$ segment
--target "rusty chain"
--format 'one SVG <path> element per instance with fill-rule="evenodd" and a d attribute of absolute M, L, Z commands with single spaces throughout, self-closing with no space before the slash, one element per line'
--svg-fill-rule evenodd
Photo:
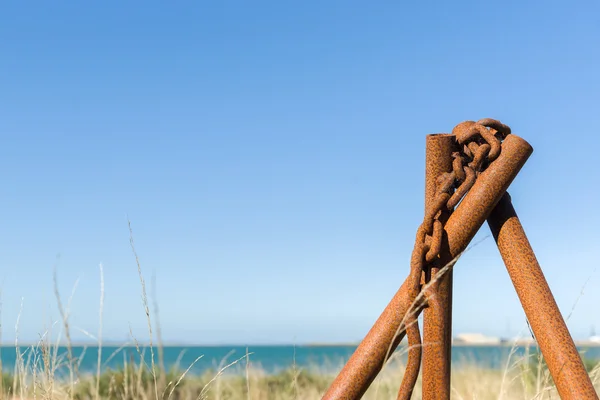
<path fill-rule="evenodd" d="M 560 397 L 565 400 L 598 399 L 598 395 L 567 327 L 508 195 L 507 190 L 533 152 L 532 146 L 524 139 L 510 133 L 510 129 L 497 121 L 487 119 L 476 122 L 468 121 L 456 126 L 452 135 L 428 135 L 426 150 L 425 216 L 419 228 L 412 256 L 410 273 L 324 395 L 322 400 L 361 399 L 406 334 L 409 340 L 409 361 L 398 398 L 410 399 L 420 368 L 420 359 L 423 354 L 423 399 L 450 399 L 452 392 L 451 375 L 452 267 L 486 220 L 489 226 L 549 371 Z M 427 348 L 422 350 L 417 317 L 424 310 L 424 332 Z"/>
<path fill-rule="evenodd" d="M 496 120 L 487 118 L 476 121 L 465 121 L 454 127 L 452 134 L 456 137 L 460 150 L 453 153 L 452 171 L 443 173 L 438 178 L 436 184 L 436 196 L 430 207 L 426 211 L 423 221 L 417 231 L 415 245 L 412 253 L 409 280 L 409 295 L 411 304 L 416 304 L 422 289 L 421 285 L 423 274 L 435 259 L 439 257 L 442 247 L 444 228 L 442 216 L 455 208 L 472 187 L 480 173 L 484 171 L 500 154 L 502 142 L 511 132 L 510 128 Z M 407 368 L 402 381 L 398 395 L 398 399 L 407 400 L 411 397 L 419 372 L 421 360 L 421 340 L 419 328 L 417 321 L 418 312 L 409 313 L 405 323 L 409 347 Z M 439 282 L 440 276 L 430 278 L 434 283 Z"/>

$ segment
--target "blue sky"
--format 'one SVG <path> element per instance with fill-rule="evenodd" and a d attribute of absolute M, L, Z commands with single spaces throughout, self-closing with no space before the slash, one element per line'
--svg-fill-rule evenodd
<path fill-rule="evenodd" d="M 567 315 L 586 286 L 569 323 L 575 338 L 587 337 L 593 324 L 600 330 L 600 273 L 597 269 L 600 123 L 600 5 L 597 1 L 559 2 L 397 2 L 315 1 L 293 2 L 81 2 L 4 2 L 0 11 L 0 277 L 2 292 L 2 336 L 12 342 L 21 301 L 24 297 L 19 329 L 21 340 L 34 340 L 58 314 L 53 296 L 52 269 L 57 264 L 60 290 L 66 299 L 79 278 L 72 304 L 72 326 L 94 332 L 98 329 L 99 264 L 103 263 L 105 279 L 104 338 L 125 341 L 131 329 L 140 340 L 147 336 L 135 261 L 129 246 L 128 216 L 148 286 L 154 273 L 164 340 L 203 343 L 298 343 L 318 341 L 359 341 L 406 277 L 415 232 L 423 216 L 424 144 L 427 133 L 449 132 L 458 121 L 488 117 L 500 119 L 533 145 L 535 152 L 510 189 L 513 201 L 561 309 Z M 489 237 L 458 261 L 455 274 L 454 333 L 473 332 L 514 336 L 527 325 L 493 240 Z M 486 238 L 490 230 L 485 225 L 475 240 Z"/>

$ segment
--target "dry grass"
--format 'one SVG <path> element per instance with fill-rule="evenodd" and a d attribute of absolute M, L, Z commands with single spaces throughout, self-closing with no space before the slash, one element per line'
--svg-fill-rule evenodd
<path fill-rule="evenodd" d="M 248 359 L 248 354 L 222 367 L 218 371 L 197 376 L 189 376 L 188 371 L 176 372 L 157 372 L 157 382 L 166 382 L 155 387 L 151 366 L 126 364 L 118 371 L 108 371 L 101 374 L 98 381 L 95 373 L 84 375 L 74 383 L 74 391 L 71 393 L 71 384 L 68 374 L 63 381 L 52 378 L 48 372 L 43 370 L 45 363 L 36 363 L 31 359 L 25 363 L 17 380 L 25 386 L 17 386 L 16 396 L 11 396 L 10 384 L 0 398 L 5 399 L 49 399 L 64 400 L 72 398 L 81 400 L 104 399 L 142 400 L 161 399 L 195 400 L 199 399 L 222 400 L 244 399 L 251 400 L 299 400 L 320 399 L 335 375 L 329 373 L 319 373 L 316 367 L 308 370 L 292 366 L 288 370 L 275 374 L 268 374 L 260 368 L 244 362 Z M 506 370 L 487 370 L 472 366 L 464 366 L 454 370 L 452 378 L 452 399 L 500 399 L 504 400 L 523 399 L 555 399 L 559 398 L 542 365 L 538 364 L 536 354 L 513 360 Z M 365 395 L 364 399 L 395 399 L 404 368 L 403 363 L 393 358 Z M 591 369 L 590 374 L 598 390 L 600 386 L 600 363 Z M 414 398 L 420 399 L 420 380 L 416 388 Z M 68 363 L 68 356 L 61 362 Z"/>

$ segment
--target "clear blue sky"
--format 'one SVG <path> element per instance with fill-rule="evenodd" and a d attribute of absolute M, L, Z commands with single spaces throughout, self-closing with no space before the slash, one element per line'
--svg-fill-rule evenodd
<path fill-rule="evenodd" d="M 600 330 L 600 272 L 598 266 L 600 107 L 600 5 L 599 1 L 557 2 L 551 1 L 367 2 L 345 1 L 264 2 L 86 2 L 4 2 L 0 9 L 0 254 L 3 339 L 12 342 L 22 296 L 24 303 L 19 329 L 22 340 L 35 339 L 50 319 L 59 319 L 52 291 L 52 268 L 57 263 L 62 297 L 68 297 L 75 281 L 80 279 L 72 304 L 72 326 L 95 332 L 98 326 L 99 262 L 105 266 L 104 338 L 124 340 L 130 329 L 142 340 L 147 334 L 135 261 L 130 250 L 127 216 L 131 219 L 140 260 L 148 285 L 155 272 L 164 340 L 204 343 L 297 343 L 317 341 L 353 341 L 362 338 L 407 275 L 414 235 L 423 215 L 424 143 L 426 133 L 449 132 L 458 121 L 488 117 L 500 119 L 532 144 L 536 150 L 511 188 L 514 202 L 562 311 L 568 314 L 587 279 L 591 278 L 569 323 L 575 338 L 587 337 L 593 324 Z M 454 334 L 474 331 L 498 335 L 516 334 L 526 326 L 522 311 L 491 237 L 460 259 L 455 272 Z M 490 230 L 485 225 L 477 238 L 484 238 Z"/>

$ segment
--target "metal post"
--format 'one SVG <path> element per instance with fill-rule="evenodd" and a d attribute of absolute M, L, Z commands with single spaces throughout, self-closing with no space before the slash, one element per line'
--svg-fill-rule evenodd
<path fill-rule="evenodd" d="M 510 196 L 506 193 L 487 219 L 489 225 L 532 330 L 562 400 L 574 400 L 599 399 L 597 395 L 579 354 L 532 249 L 524 230 L 512 205 Z"/>
<path fill-rule="evenodd" d="M 423 385 L 422 400 L 439 400 L 450 399 L 450 394 L 452 323 L 452 269 L 446 273 L 426 291 L 427 306 L 424 310 L 423 329 L 423 371 L 422 376 Z M 437 187 L 436 181 L 441 174 L 452 171 L 452 153 L 459 150 L 454 135 L 443 134 L 441 135 L 427 135 L 426 142 L 425 206 L 427 211 L 435 200 Z M 426 282 L 429 283 L 445 265 L 451 261 L 453 257 L 448 253 L 447 236 L 443 239 L 439 258 L 433 261 L 430 269 L 426 271 Z M 439 218 L 442 223 L 446 223 L 451 211 L 446 209 Z"/>
<path fill-rule="evenodd" d="M 445 227 L 449 253 L 453 258 L 459 256 L 467 246 L 529 157 L 532 151 L 531 146 L 523 139 L 511 133 L 503 142 L 501 154 L 481 175 L 448 220 Z M 403 336 L 403 332 L 396 332 L 410 304 L 404 303 L 408 296 L 406 282 L 400 289 L 329 388 L 323 399 L 360 399 L 385 363 L 385 357 L 389 348 L 394 350 Z"/>
<path fill-rule="evenodd" d="M 360 399 L 382 368 L 387 353 L 390 348 L 394 350 L 405 336 L 405 331 L 400 331 L 394 341 L 395 335 L 399 328 L 402 321 L 410 306 L 407 281 L 405 281 L 353 354 L 322 399 Z"/>

